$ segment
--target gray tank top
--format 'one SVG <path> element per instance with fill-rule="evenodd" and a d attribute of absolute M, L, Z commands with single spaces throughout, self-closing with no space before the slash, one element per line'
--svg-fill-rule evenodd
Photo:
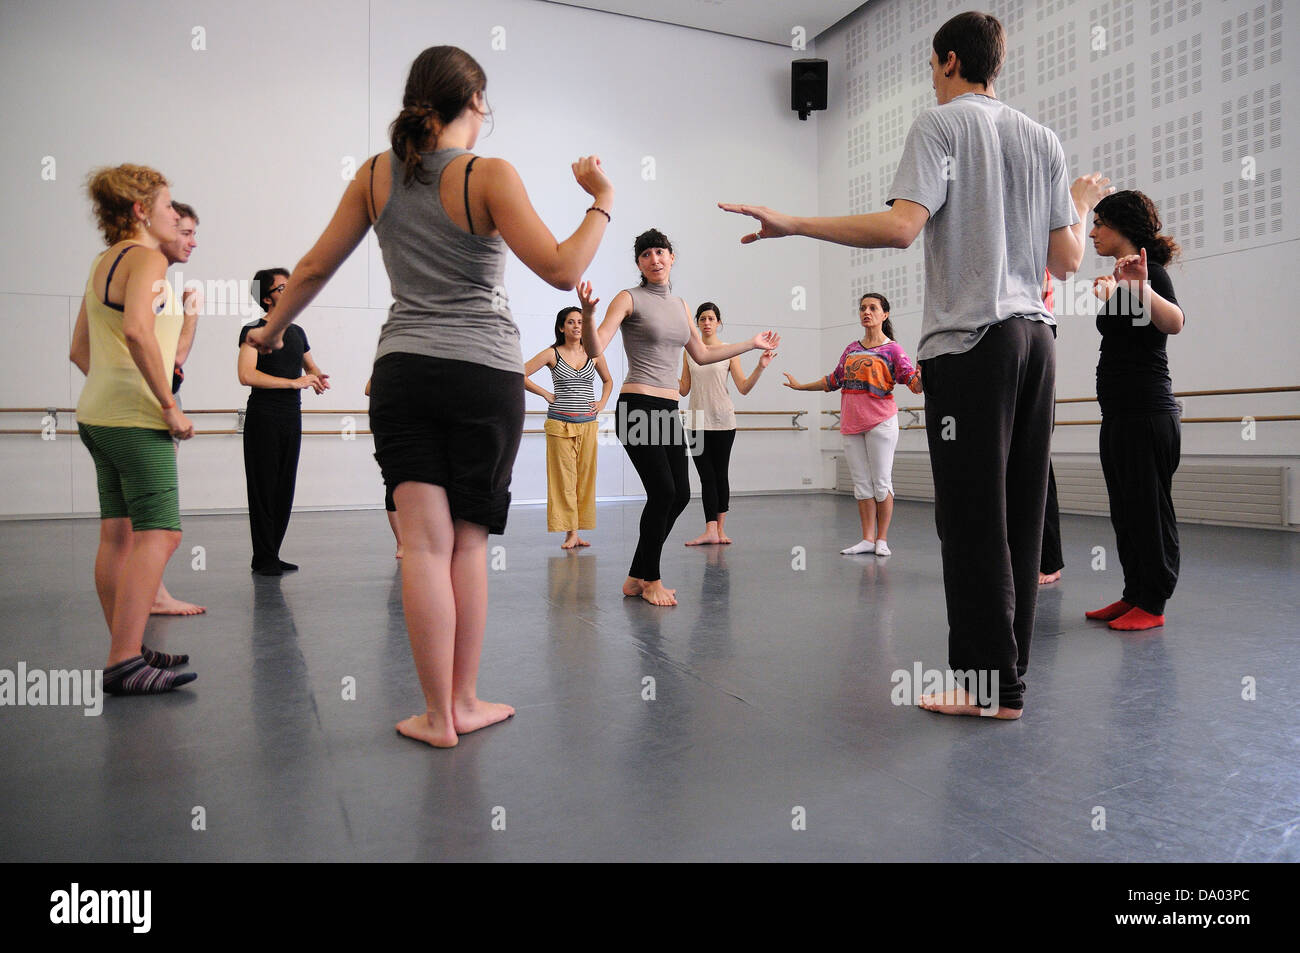
<path fill-rule="evenodd" d="M 393 151 L 389 154 L 392 176 L 391 193 L 374 226 L 394 300 L 380 334 L 376 360 L 389 353 L 407 353 L 470 362 L 522 375 L 524 367 L 518 329 L 513 319 L 504 287 L 505 243 L 501 238 L 473 235 L 457 226 L 446 213 L 439 195 L 439 182 L 448 163 L 468 150 L 448 147 L 423 156 L 423 167 L 431 181 L 427 185 L 414 178 L 409 186 L 403 185 L 403 164 Z"/>
<path fill-rule="evenodd" d="M 633 310 L 622 322 L 623 345 L 628 367 L 624 382 L 676 390 L 680 382 L 680 355 L 690 336 L 690 327 L 683 299 L 668 293 L 667 286 L 648 284 L 627 289 L 633 300 Z"/>

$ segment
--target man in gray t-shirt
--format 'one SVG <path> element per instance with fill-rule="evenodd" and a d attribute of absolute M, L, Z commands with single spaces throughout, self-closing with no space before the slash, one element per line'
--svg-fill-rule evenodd
<path fill-rule="evenodd" d="M 967 12 L 950 19 L 935 34 L 930 61 L 938 105 L 921 113 L 911 129 L 890 196 L 889 211 L 832 218 L 798 218 L 761 207 L 723 204 L 721 208 L 758 218 L 761 229 L 742 238 L 742 243 L 795 234 L 859 247 L 908 247 L 925 229 L 926 293 L 919 355 L 949 624 L 949 662 L 959 688 L 922 697 L 922 706 L 940 713 L 1020 718 L 1036 603 L 1054 396 L 1054 321 L 1041 302 L 1044 267 L 1059 279 L 1078 269 L 1084 252 L 1084 218 L 1107 191 L 1100 175 L 1083 176 L 1068 188 L 1062 148 L 1054 133 L 996 100 L 992 84 L 1005 58 L 1006 38 L 1000 22 L 987 14 Z"/>
<path fill-rule="evenodd" d="M 967 92 L 921 113 L 912 126 L 890 191 L 888 205 L 902 199 L 924 206 L 930 215 L 925 227 L 925 301 L 918 359 L 968 351 L 978 343 L 988 325 L 1015 315 L 1055 325 L 1042 300 L 1042 277 L 1047 264 L 1049 232 L 1080 223 L 1071 197 L 1063 151 L 1055 133 L 987 94 Z"/>

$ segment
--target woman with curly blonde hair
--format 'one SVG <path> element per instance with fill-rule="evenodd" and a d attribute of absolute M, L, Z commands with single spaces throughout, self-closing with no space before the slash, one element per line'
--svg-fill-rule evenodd
<path fill-rule="evenodd" d="M 165 566 L 181 538 L 176 461 L 172 439 L 189 439 L 194 429 L 172 396 L 171 373 L 184 317 L 165 278 L 167 260 L 159 245 L 178 239 L 179 214 L 173 209 L 167 179 L 149 167 L 128 164 L 92 171 L 86 186 L 108 248 L 93 260 L 73 335 L 70 359 L 88 377 L 77 405 L 78 434 L 95 462 L 101 517 L 101 533 L 94 574 L 97 591 L 112 641 L 104 673 L 104 691 L 116 694 L 158 694 L 196 679 L 196 674 L 167 671 L 188 661 L 188 656 L 155 652 L 142 644 L 144 630 Z"/>

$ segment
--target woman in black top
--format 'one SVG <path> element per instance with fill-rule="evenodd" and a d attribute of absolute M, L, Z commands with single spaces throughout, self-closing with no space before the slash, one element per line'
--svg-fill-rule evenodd
<path fill-rule="evenodd" d="M 1124 575 L 1124 590 L 1120 601 L 1085 614 L 1091 619 L 1108 621 L 1113 630 L 1141 630 L 1162 626 L 1166 600 L 1172 595 L 1179 571 L 1179 541 L 1170 485 L 1180 457 L 1180 419 L 1171 384 L 1166 351 L 1166 336 L 1181 332 L 1185 319 L 1164 266 L 1178 254 L 1178 245 L 1168 236 L 1160 234 L 1161 222 L 1153 202 L 1140 191 L 1120 191 L 1100 200 L 1095 209 L 1091 236 L 1099 256 L 1116 258 L 1114 273 L 1094 279 L 1094 293 L 1105 302 L 1096 321 L 1102 337 L 1097 375 L 1097 394 L 1101 409 L 1100 455 L 1110 501 L 1111 518 Z"/>

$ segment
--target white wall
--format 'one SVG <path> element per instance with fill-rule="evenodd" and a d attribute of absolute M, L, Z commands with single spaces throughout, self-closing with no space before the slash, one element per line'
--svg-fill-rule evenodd
<path fill-rule="evenodd" d="M 368 0 L 194 2 L 57 2 L 0 6 L 0 97 L 6 122 L 0 158 L 8 170 L 0 204 L 11 238 L 0 266 L 0 323 L 12 345 L 0 353 L 0 407 L 73 407 L 83 379 L 65 358 L 90 259 L 102 248 L 82 185 L 91 167 L 128 161 L 153 165 L 170 177 L 174 196 L 195 206 L 201 218 L 199 246 L 182 276 L 206 282 L 247 281 L 260 266 L 293 266 L 326 224 L 344 188 L 343 169 L 384 148 L 411 60 L 427 45 L 463 46 L 483 64 L 496 123 L 475 150 L 516 164 L 543 219 L 562 237 L 575 228 L 589 202 L 573 181 L 568 165 L 581 154 L 599 152 L 618 190 L 612 226 L 589 274 L 604 302 L 638 278 L 631 251 L 634 235 L 652 225 L 666 231 L 678 249 L 673 288 L 692 305 L 711 298 L 726 312 L 724 338 L 735 341 L 771 326 L 784 335 L 781 357 L 739 409 L 782 409 L 798 404 L 781 385 L 780 368 L 816 363 L 820 347 L 819 252 L 811 242 L 786 242 L 741 249 L 745 223 L 714 208 L 718 200 L 756 201 L 805 210 L 817 205 L 817 132 L 788 110 L 789 61 L 796 55 L 781 47 L 531 0 Z M 304 397 L 304 409 L 364 408 L 361 393 L 390 296 L 374 237 L 348 260 L 301 321 L 334 390 Z M 4 515 L 95 512 L 94 468 L 76 439 L 0 436 Z M 369 438 L 304 437 L 297 506 L 378 505 L 382 492 Z M 824 485 L 814 434 L 759 434 L 737 440 L 732 486 L 738 491 L 797 488 L 806 475 Z M 181 448 L 182 506 L 189 512 L 243 507 L 245 500 L 239 436 L 203 436 Z M 234 374 L 239 315 L 203 317 L 182 394 L 186 408 L 240 408 L 247 396 Z M 549 344 L 555 312 L 573 298 L 552 290 L 511 259 L 506 280 L 527 357 Z M 525 436 L 512 487 L 516 501 L 545 499 L 543 436 Z M 600 448 L 598 492 L 605 497 L 640 493 L 637 477 L 617 445 Z M 339 429 L 341 415 L 308 416 L 304 429 Z M 3 415 L 2 427 L 39 427 L 40 415 Z M 234 418 L 199 416 L 201 429 L 230 428 Z M 608 356 L 617 387 L 625 368 L 617 345 Z M 791 287 L 807 288 L 807 310 L 792 309 Z M 646 156 L 654 159 L 654 179 L 643 178 Z M 199 28 L 207 49 L 193 49 Z"/>
<path fill-rule="evenodd" d="M 1300 136 L 1300 87 L 1293 61 L 1300 39 L 1300 8 L 1277 0 L 1034 0 L 990 0 L 974 6 L 997 14 L 1008 31 L 1008 61 L 994 88 L 1000 97 L 1058 132 L 1074 175 L 1096 169 L 1110 176 L 1118 188 L 1136 188 L 1152 196 L 1185 256 L 1170 272 L 1188 320 L 1184 332 L 1168 341 L 1174 391 L 1295 385 L 1300 356 L 1294 317 L 1299 221 L 1293 184 Z M 874 0 L 819 38 L 818 53 L 830 63 L 830 110 L 818 116 L 820 142 L 819 187 L 823 215 L 883 209 L 908 126 L 918 112 L 935 103 L 927 62 L 933 33 L 948 17 L 973 6 L 963 0 Z M 854 303 L 863 290 L 883 290 L 894 304 L 893 322 L 910 354 L 918 341 L 922 300 L 921 242 L 906 251 L 853 252 L 828 245 L 821 253 L 821 285 L 826 305 L 820 367 L 828 367 L 858 330 Z M 1243 440 L 1241 423 L 1183 425 L 1184 461 L 1201 457 L 1292 467 L 1292 522 L 1300 522 L 1300 422 L 1258 423 L 1254 442 Z M 1092 314 L 1080 314 L 1058 286 L 1058 397 L 1094 396 L 1098 337 Z M 1300 400 L 1291 395 L 1188 398 L 1185 417 L 1300 413 Z M 1056 429 L 1054 451 L 1096 454 L 1097 428 L 1067 425 Z M 1096 403 L 1063 406 L 1058 419 L 1098 419 Z M 1089 251 L 1080 273 L 1087 279 L 1110 270 Z M 923 432 L 903 433 L 900 451 L 925 451 Z M 1256 180 L 1242 180 L 1242 160 L 1254 158 Z M 828 455 L 839 448 L 833 433 L 821 443 Z M 1093 39 L 1105 37 L 1105 49 L 1093 51 Z M 920 404 L 905 393 L 899 405 Z"/>

